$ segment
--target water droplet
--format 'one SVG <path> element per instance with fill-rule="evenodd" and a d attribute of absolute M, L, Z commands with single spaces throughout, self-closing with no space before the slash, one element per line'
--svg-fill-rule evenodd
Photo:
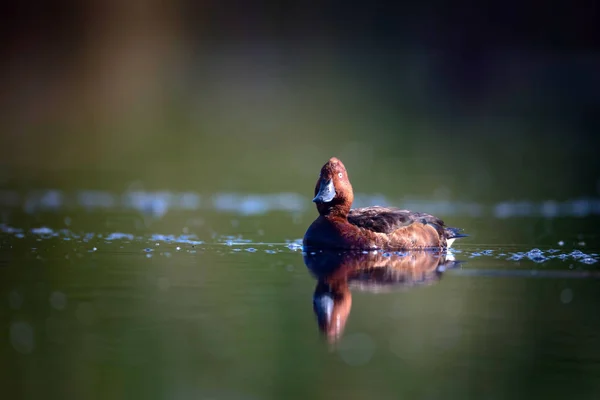
<path fill-rule="evenodd" d="M 573 299 L 573 293 L 571 289 L 569 288 L 565 288 L 567 289 L 563 289 L 560 294 L 560 300 L 563 304 L 567 304 L 571 302 Z"/>
<path fill-rule="evenodd" d="M 364 333 L 354 333 L 343 338 L 338 348 L 339 354 L 343 361 L 352 366 L 358 366 L 367 364 L 372 358 L 376 349 L 376 344 L 370 336 Z"/>
<path fill-rule="evenodd" d="M 41 227 L 39 228 L 32 228 L 31 231 L 33 234 L 40 235 L 51 235 L 55 232 L 53 230 L 47 227 Z"/>
<path fill-rule="evenodd" d="M 247 248 L 246 251 L 249 252 L 256 252 L 257 250 L 257 249 L 250 247 L 251 248 Z"/>
<path fill-rule="evenodd" d="M 564 244 L 564 240 L 563 242 L 562 240 L 558 242 L 558 244 L 559 246 L 563 246 Z"/>
<path fill-rule="evenodd" d="M 545 256 L 544 256 L 542 251 L 536 248 L 535 248 L 527 252 L 527 258 L 537 263 L 541 263 L 546 261 L 549 259 Z"/>
<path fill-rule="evenodd" d="M 30 354 L 33 350 L 35 346 L 35 341 L 33 329 L 29 323 L 23 322 L 13 322 L 10 327 L 10 341 L 13 348 L 20 353 L 25 354 Z"/>
<path fill-rule="evenodd" d="M 518 261 L 520 260 L 525 256 L 521 253 L 512 253 L 510 257 L 507 258 L 508 261 Z"/>
<path fill-rule="evenodd" d="M 570 255 L 571 257 L 577 259 L 586 257 L 587 255 L 579 250 L 575 250 L 570 253 Z"/>
<path fill-rule="evenodd" d="M 67 298 L 65 294 L 61 292 L 55 291 L 50 296 L 50 302 L 51 306 L 57 310 L 64 310 L 67 304 Z"/>
<path fill-rule="evenodd" d="M 294 242 L 293 243 L 289 243 L 287 246 L 290 250 L 295 251 L 302 250 L 302 245 L 298 243 Z"/>
<path fill-rule="evenodd" d="M 176 249 L 177 251 L 181 250 L 181 247 L 177 246 Z"/>

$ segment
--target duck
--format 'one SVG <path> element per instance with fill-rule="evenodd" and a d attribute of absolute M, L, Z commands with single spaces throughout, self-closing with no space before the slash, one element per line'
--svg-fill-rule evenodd
<path fill-rule="evenodd" d="M 446 226 L 444 222 L 439 218 L 424 212 L 416 212 L 392 207 L 374 206 L 351 209 L 354 198 L 353 189 L 346 168 L 340 159 L 332 157 L 322 167 L 315 186 L 313 199 L 319 215 L 308 228 L 303 238 L 303 248 L 351 250 L 382 250 L 387 251 L 404 250 L 449 249 L 455 240 L 469 235 L 461 233 L 462 229 Z"/>

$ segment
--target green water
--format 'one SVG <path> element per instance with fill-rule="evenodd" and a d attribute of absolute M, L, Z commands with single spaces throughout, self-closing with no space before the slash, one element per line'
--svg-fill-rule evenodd
<path fill-rule="evenodd" d="M 177 214 L 128 232 L 132 216 L 110 217 L 114 229 L 82 230 L 77 221 L 105 220 L 107 216 L 64 211 L 17 218 L 2 227 L 0 257 L 0 381 L 6 398 L 109 399 L 128 398 L 165 399 L 196 398 L 202 399 L 363 398 L 393 399 L 482 398 L 562 398 L 595 399 L 600 393 L 600 366 L 599 261 L 595 217 L 543 219 L 537 217 L 512 219 L 451 217 L 445 219 L 476 234 L 455 244 L 454 259 L 463 262 L 418 285 L 395 283 L 382 290 L 351 284 L 352 306 L 342 335 L 332 343 L 320 332 L 312 304 L 317 279 L 308 269 L 298 242 L 315 212 L 270 212 L 249 217 L 233 213 L 202 212 L 202 222 L 188 212 L 186 233 L 165 223 L 177 224 Z"/>
<path fill-rule="evenodd" d="M 442 17 L 412 7 L 399 15 L 379 6 L 350 13 L 348 7 L 258 8 L 203 6 L 198 10 L 176 2 L 147 2 L 143 8 L 85 1 L 62 16 L 17 12 L 6 27 L 0 107 L 0 386 L 6 399 L 515 399 L 600 399 L 600 234 L 600 137 L 597 133 L 598 57 L 592 48 L 566 52 L 522 42 L 518 48 L 496 40 L 481 40 L 487 51 L 479 52 L 468 37 L 487 37 L 475 12 L 455 31 Z M 362 263 L 329 266 L 327 273 L 310 271 L 298 243 L 316 214 L 311 198 L 320 167 L 333 155 L 343 160 L 355 191 L 355 206 L 386 205 L 432 213 L 471 235 L 455 243 L 454 264 L 443 271 L 433 262 L 412 262 L 409 255 L 381 255 L 377 270 L 360 270 Z M 322 334 L 314 306 L 331 307 L 325 288 L 333 293 L 332 321 L 344 326 L 334 340 Z M 440 13 L 456 21 L 455 11 Z"/>

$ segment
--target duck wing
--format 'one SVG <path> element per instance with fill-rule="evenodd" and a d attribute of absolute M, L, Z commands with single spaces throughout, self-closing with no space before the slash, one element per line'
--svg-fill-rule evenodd
<path fill-rule="evenodd" d="M 352 224 L 365 229 L 372 231 L 386 234 L 390 234 L 400 228 L 408 226 L 417 223 L 431 225 L 437 230 L 441 237 L 451 238 L 464 236 L 458 233 L 458 229 L 445 226 L 444 222 L 440 219 L 432 215 L 425 213 L 399 209 L 390 207 L 372 206 L 373 207 L 358 208 L 350 210 L 348 217 L 348 221 Z"/>

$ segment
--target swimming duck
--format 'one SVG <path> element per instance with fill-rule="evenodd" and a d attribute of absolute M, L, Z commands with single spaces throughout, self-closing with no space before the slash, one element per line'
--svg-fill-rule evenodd
<path fill-rule="evenodd" d="M 430 214 L 388 207 L 375 206 L 351 209 L 354 197 L 352 187 L 344 164 L 333 156 L 322 168 L 315 187 L 313 200 L 320 215 L 310 226 L 306 232 L 303 241 L 304 247 L 367 250 L 377 249 L 386 250 L 433 249 L 448 249 L 456 239 L 467 236 L 459 233 L 460 229 L 446 226 L 442 220 Z"/>

